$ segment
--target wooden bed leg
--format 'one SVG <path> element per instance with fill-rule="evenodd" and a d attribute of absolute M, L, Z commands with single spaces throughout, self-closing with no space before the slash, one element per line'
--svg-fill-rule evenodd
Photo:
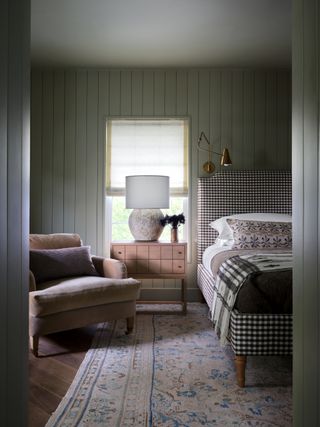
<path fill-rule="evenodd" d="M 134 326 L 135 317 L 133 316 L 131 317 L 129 317 L 126 319 L 127 323 L 127 334 L 128 334 L 132 333 Z"/>
<path fill-rule="evenodd" d="M 245 375 L 246 361 L 247 357 L 242 355 L 236 355 L 235 358 L 236 371 L 237 381 L 238 386 L 243 388 L 245 385 Z"/>

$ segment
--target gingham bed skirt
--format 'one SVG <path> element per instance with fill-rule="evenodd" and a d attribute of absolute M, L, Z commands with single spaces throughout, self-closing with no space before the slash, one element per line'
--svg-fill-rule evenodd
<path fill-rule="evenodd" d="M 233 350 L 236 355 L 288 355 L 292 354 L 292 314 L 246 314 L 236 311 L 232 311 L 230 322 L 230 343 Z M 201 264 L 198 264 L 198 285 L 210 309 L 212 307 L 213 295 L 213 278 L 209 271 Z"/>

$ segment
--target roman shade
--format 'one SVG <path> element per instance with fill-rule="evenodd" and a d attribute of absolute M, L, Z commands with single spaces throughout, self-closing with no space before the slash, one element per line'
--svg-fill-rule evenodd
<path fill-rule="evenodd" d="M 106 192 L 108 196 L 125 196 L 125 177 L 129 175 L 165 175 L 170 177 L 170 196 L 187 196 L 188 192 L 188 119 L 112 119 L 107 121 L 107 156 L 106 179 Z"/>

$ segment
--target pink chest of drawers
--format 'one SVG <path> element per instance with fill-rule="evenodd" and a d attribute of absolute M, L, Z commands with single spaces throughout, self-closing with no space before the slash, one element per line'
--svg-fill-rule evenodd
<path fill-rule="evenodd" d="M 186 266 L 187 244 L 184 242 L 179 243 L 161 242 L 124 242 L 120 241 L 111 243 L 111 257 L 125 262 L 129 275 L 140 279 L 149 278 L 174 278 L 181 279 L 181 301 L 172 301 L 172 303 L 180 303 L 182 306 L 182 312 L 186 313 L 186 295 L 185 284 Z"/>

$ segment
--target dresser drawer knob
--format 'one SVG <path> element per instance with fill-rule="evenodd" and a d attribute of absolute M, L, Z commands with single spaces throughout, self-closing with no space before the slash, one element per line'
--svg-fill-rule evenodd
<path fill-rule="evenodd" d="M 182 252 L 180 251 L 177 253 L 182 254 Z"/>
<path fill-rule="evenodd" d="M 118 254 L 122 254 L 122 251 L 118 251 Z"/>

